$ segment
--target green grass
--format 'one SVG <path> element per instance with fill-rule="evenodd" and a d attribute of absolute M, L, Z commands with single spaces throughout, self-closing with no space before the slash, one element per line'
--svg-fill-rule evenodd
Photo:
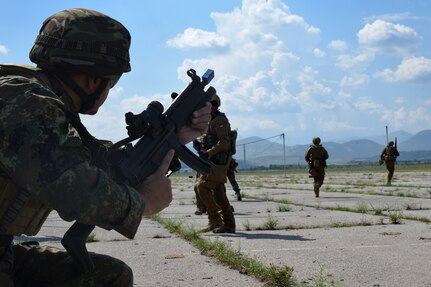
<path fill-rule="evenodd" d="M 256 230 L 278 230 L 278 220 L 272 217 L 273 216 L 268 216 L 267 221 L 261 226 L 256 227 Z"/>
<path fill-rule="evenodd" d="M 292 208 L 290 206 L 286 205 L 278 205 L 277 210 L 279 212 L 288 212 L 292 210 Z"/>
<path fill-rule="evenodd" d="M 91 232 L 87 238 L 86 242 L 90 243 L 99 241 L 96 239 L 96 234 L 92 232 L 92 234 Z"/>
<path fill-rule="evenodd" d="M 182 222 L 168 219 L 163 219 L 158 216 L 152 216 L 151 218 L 163 225 L 170 231 L 176 234 L 187 241 L 200 250 L 201 254 L 214 258 L 233 269 L 238 270 L 240 273 L 253 276 L 260 280 L 270 287 L 278 287 L 301 286 L 293 276 L 293 269 L 288 266 L 265 265 L 262 263 L 243 254 L 238 250 L 234 250 L 226 243 L 218 241 L 212 241 L 204 239 L 199 231 L 193 228 L 183 228 Z"/>

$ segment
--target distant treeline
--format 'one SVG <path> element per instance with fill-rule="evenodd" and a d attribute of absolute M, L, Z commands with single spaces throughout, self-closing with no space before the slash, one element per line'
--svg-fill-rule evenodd
<path fill-rule="evenodd" d="M 254 171 L 277 170 L 291 170 L 304 169 L 308 167 L 306 164 L 291 164 L 285 165 L 275 164 L 271 164 L 267 166 L 249 166 L 243 169 L 240 164 L 238 170 L 249 171 Z M 374 166 L 378 165 L 376 161 L 352 161 L 342 164 L 332 164 L 328 166 L 331 168 L 336 168 L 357 167 L 361 167 Z M 426 160 L 419 160 L 397 161 L 398 165 L 410 166 L 417 165 L 431 165 L 431 158 Z"/>

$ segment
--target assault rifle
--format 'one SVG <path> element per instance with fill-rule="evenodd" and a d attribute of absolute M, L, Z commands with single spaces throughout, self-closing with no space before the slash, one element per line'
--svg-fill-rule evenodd
<path fill-rule="evenodd" d="M 128 137 L 109 147 L 107 157 L 120 151 L 121 156 L 109 165 L 115 175 L 128 182 L 132 186 L 136 187 L 157 170 L 169 150 L 174 149 L 179 159 L 199 173 L 208 174 L 211 168 L 209 164 L 201 159 L 180 143 L 177 133 L 181 128 L 189 123 L 192 117 L 192 113 L 205 105 L 217 91 L 212 87 L 204 88 L 214 78 L 214 71 L 208 69 L 201 79 L 192 68 L 191 69 L 186 72 L 192 81 L 174 100 L 165 112 L 161 103 L 155 101 L 151 102 L 141 114 L 135 115 L 129 112 L 125 114 L 128 133 Z M 85 244 L 88 237 L 96 226 L 75 222 L 64 235 L 61 243 L 79 266 L 84 273 L 93 270 L 94 266 L 86 248 Z M 134 146 L 130 142 L 138 140 Z"/>

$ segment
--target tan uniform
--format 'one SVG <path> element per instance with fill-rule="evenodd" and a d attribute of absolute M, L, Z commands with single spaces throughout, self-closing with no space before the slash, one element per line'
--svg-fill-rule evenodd
<path fill-rule="evenodd" d="M 387 180 L 387 184 L 390 185 L 394 174 L 395 166 L 396 159 L 399 155 L 397 148 L 391 145 L 387 145 L 382 151 L 380 157 L 380 159 L 384 161 L 386 166 L 387 171 L 388 169 Z"/>
<path fill-rule="evenodd" d="M 209 175 L 200 175 L 197 185 L 196 185 L 199 197 L 206 208 L 209 221 L 209 229 L 215 231 L 221 227 L 229 232 L 235 232 L 235 222 L 232 210 L 228 199 L 226 195 L 225 183 L 227 182 L 227 173 L 231 158 L 230 147 L 230 125 L 228 120 L 224 114 L 217 112 L 209 124 L 208 134 L 204 136 L 204 145 L 207 150 L 212 167 Z"/>
<path fill-rule="evenodd" d="M 314 192 L 317 198 L 319 196 L 319 192 L 320 188 L 323 184 L 325 176 L 326 161 L 329 157 L 328 153 L 323 146 L 319 144 L 320 145 L 311 145 L 305 155 L 305 161 L 309 164 L 310 168 L 309 169 L 310 177 L 313 177 L 314 181 L 313 185 L 314 187 Z"/>

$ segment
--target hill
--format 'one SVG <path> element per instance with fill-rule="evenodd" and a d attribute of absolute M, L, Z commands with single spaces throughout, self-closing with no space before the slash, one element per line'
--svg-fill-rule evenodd
<path fill-rule="evenodd" d="M 400 142 L 398 142 L 398 149 L 401 151 L 431 151 L 431 130 L 424 130 L 412 136 L 408 139 L 404 141 Z"/>
<path fill-rule="evenodd" d="M 287 146 L 283 149 L 282 139 L 275 137 L 270 140 L 257 137 L 249 137 L 249 138 L 238 140 L 237 145 L 237 153 L 235 157 L 240 164 L 240 168 L 255 166 L 284 165 L 304 165 L 304 155 L 310 145 L 301 145 Z M 377 161 L 384 146 L 370 139 L 355 139 L 343 143 L 331 142 L 324 142 L 322 143 L 328 151 L 330 157 L 328 164 L 345 164 L 351 162 L 364 162 L 368 161 L 373 162 Z M 424 130 L 414 135 L 401 131 L 391 134 L 396 136 L 398 140 L 398 145 L 401 155 L 398 161 L 414 161 L 431 159 L 431 130 Z M 401 142 L 399 135 L 408 139 Z M 385 138 L 383 142 L 387 142 Z"/>

